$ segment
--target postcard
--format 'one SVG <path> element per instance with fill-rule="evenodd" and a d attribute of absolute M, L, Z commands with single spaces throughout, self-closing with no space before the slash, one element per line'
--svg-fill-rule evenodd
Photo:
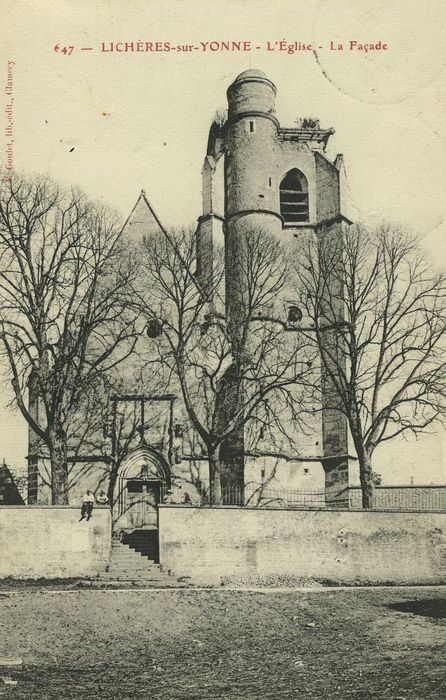
<path fill-rule="evenodd" d="M 446 293 L 445 142 L 446 12 L 440 0 L 275 0 L 173 0 L 167 4 L 157 0 L 2 0 L 0 171 L 0 618 L 5 634 L 0 642 L 0 694 L 26 698 L 76 698 L 88 689 L 99 698 L 321 698 L 443 698 L 446 478 L 445 383 Z"/>

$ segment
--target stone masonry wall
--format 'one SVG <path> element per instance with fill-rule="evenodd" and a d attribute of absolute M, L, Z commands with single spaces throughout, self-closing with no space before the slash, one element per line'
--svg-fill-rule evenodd
<path fill-rule="evenodd" d="M 315 510 L 299 511 L 228 507 L 200 508 L 163 505 L 159 510 L 160 546 L 160 561 L 164 569 L 170 570 L 178 576 L 189 576 L 196 583 L 218 583 L 222 577 L 238 578 L 254 576 L 277 576 L 310 577 L 340 582 L 412 584 L 446 583 L 446 512 L 329 511 Z"/>
<path fill-rule="evenodd" d="M 317 218 L 319 222 L 338 216 L 340 212 L 339 174 L 335 167 L 320 153 L 315 153 L 316 172 L 317 188 L 316 192 L 317 202 Z"/>
<path fill-rule="evenodd" d="M 111 544 L 111 518 L 109 508 L 95 507 L 90 521 L 79 522 L 80 509 L 67 506 L 5 506 L 0 508 L 0 578 L 12 577 L 20 579 L 45 577 L 46 578 L 59 578 L 94 576 L 104 570 L 109 561 Z"/>

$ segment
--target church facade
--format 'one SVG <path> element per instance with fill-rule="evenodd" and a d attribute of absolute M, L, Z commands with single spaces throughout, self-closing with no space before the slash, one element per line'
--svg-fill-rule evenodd
<path fill-rule="evenodd" d="M 228 115 L 221 123 L 214 122 L 210 129 L 202 173 L 203 183 L 203 208 L 196 231 L 197 255 L 197 275 L 203 285 L 212 278 L 214 253 L 220 245 L 224 247 L 226 266 L 226 322 L 235 328 L 243 312 L 244 297 L 232 282 L 238 277 L 240 262 L 239 247 L 246 230 L 263 230 L 276 237 L 291 249 L 298 250 L 303 241 L 320 239 L 341 240 L 345 229 L 350 223 L 343 211 L 344 185 L 344 160 L 340 154 L 332 161 L 327 157 L 326 148 L 334 129 L 321 129 L 317 120 L 306 120 L 292 128 L 281 126 L 275 111 L 276 86 L 262 71 L 248 70 L 239 75 L 228 89 Z M 110 500 L 119 504 L 116 521 L 125 529 L 147 525 L 154 526 L 154 509 L 168 487 L 175 483 L 193 503 L 201 496 L 197 484 L 206 484 L 207 466 L 203 457 L 193 464 L 175 459 L 173 446 L 175 417 L 166 413 L 165 439 L 154 443 L 144 432 L 144 406 L 152 401 L 142 386 L 140 395 L 132 395 L 131 403 L 141 409 L 139 439 L 130 443 L 110 486 L 114 447 L 105 441 L 103 449 L 92 462 L 80 455 L 72 463 L 73 484 L 69 500 L 77 504 L 85 488 L 108 488 Z M 236 475 L 235 483 L 258 485 L 268 481 L 268 489 L 333 490 L 341 492 L 350 482 L 351 456 L 346 418 L 328 404 L 332 395 L 330 384 L 325 383 L 322 402 L 328 401 L 313 434 L 301 435 L 299 452 L 276 462 L 272 480 L 272 463 L 263 455 L 245 458 L 243 430 L 232 436 L 232 442 L 237 445 L 237 456 L 227 455 L 227 460 Z M 123 234 L 136 242 L 144 235 L 163 234 L 163 227 L 143 190 L 123 227 Z M 48 503 L 48 482 L 44 475 L 38 443 L 31 430 L 29 436 L 29 503 Z M 301 302 L 294 291 L 277 300 L 273 313 L 285 324 L 291 323 L 296 331 L 307 322 Z M 38 411 L 38 404 L 30 386 L 30 413 Z M 119 407 L 121 398 L 115 396 L 114 409 Z M 190 479 L 191 469 L 195 469 L 195 479 Z M 167 396 L 165 407 L 172 400 Z"/>

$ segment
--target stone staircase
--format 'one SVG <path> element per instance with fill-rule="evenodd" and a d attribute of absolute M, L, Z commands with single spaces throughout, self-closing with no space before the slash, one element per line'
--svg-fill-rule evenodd
<path fill-rule="evenodd" d="M 121 542 L 150 560 L 156 563 L 159 563 L 159 554 L 158 531 L 159 530 L 154 529 L 150 530 L 136 530 L 131 533 L 124 533 L 122 536 Z"/>
<path fill-rule="evenodd" d="M 131 585 L 154 587 L 170 587 L 187 586 L 187 583 L 179 581 L 173 576 L 161 570 L 160 566 L 155 560 L 156 553 L 147 546 L 147 538 L 139 536 L 129 541 L 124 535 L 123 541 L 113 541 L 112 546 L 111 560 L 107 570 L 99 575 L 97 580 L 101 582 L 126 582 Z M 141 547 L 140 551 L 136 549 L 135 545 Z M 148 557 L 151 552 L 154 558 Z"/>

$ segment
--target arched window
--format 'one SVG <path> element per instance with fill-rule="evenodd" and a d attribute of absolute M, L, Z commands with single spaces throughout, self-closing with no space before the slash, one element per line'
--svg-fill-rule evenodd
<path fill-rule="evenodd" d="M 286 224 L 291 224 L 308 221 L 309 214 L 308 203 L 308 184 L 305 176 L 298 169 L 292 169 L 284 177 L 280 185 L 280 206 L 281 214 Z"/>

